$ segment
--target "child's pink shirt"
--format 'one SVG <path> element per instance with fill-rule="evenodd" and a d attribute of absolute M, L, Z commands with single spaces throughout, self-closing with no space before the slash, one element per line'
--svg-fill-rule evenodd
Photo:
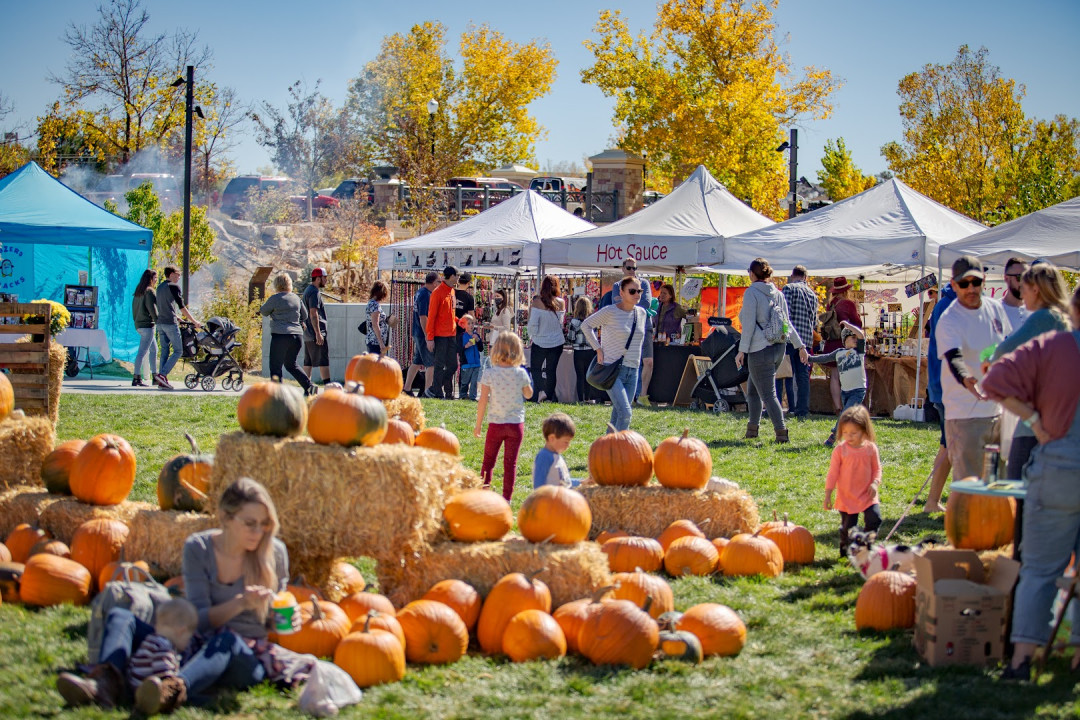
<path fill-rule="evenodd" d="M 826 491 L 836 489 L 836 500 L 834 506 L 838 511 L 849 513 L 859 513 L 879 502 L 878 486 L 881 480 L 881 468 L 877 445 L 866 440 L 861 447 L 856 448 L 842 442 L 834 448 L 826 480 Z"/>

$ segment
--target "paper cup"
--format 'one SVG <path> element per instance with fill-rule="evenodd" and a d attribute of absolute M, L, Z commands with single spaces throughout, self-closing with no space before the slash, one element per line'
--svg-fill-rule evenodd
<path fill-rule="evenodd" d="M 298 606 L 292 604 L 292 606 L 272 608 L 274 619 L 274 628 L 278 635 L 285 635 L 294 633 L 293 622 L 293 616 L 298 610 Z"/>

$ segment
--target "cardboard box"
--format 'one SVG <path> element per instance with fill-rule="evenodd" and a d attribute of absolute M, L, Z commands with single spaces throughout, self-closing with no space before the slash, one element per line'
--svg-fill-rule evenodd
<path fill-rule="evenodd" d="M 914 560 L 917 583 L 915 645 L 919 655 L 932 666 L 951 664 L 982 665 L 997 663 L 1003 659 L 1006 622 L 1011 611 L 1011 594 L 1019 572 L 1020 563 L 1003 556 L 995 556 L 986 573 L 977 553 L 970 550 L 931 550 Z"/>

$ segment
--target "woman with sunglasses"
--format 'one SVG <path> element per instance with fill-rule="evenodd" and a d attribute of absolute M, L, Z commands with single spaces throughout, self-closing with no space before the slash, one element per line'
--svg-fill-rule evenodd
<path fill-rule="evenodd" d="M 618 304 L 608 305 L 586 318 L 581 327 L 584 332 L 586 341 L 597 352 L 596 363 L 608 364 L 622 360 L 622 366 L 613 386 L 607 391 L 612 403 L 610 423 L 616 430 L 625 430 L 629 428 L 632 415 L 631 403 L 637 390 L 638 368 L 641 361 L 643 342 L 646 336 L 646 311 L 637 304 L 642 291 L 640 281 L 633 277 L 624 277 L 619 285 L 620 291 Z M 603 327 L 599 340 L 596 330 Z"/>

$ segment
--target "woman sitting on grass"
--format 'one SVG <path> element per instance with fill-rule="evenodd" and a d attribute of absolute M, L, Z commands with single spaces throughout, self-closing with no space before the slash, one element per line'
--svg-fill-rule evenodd
<path fill-rule="evenodd" d="M 220 527 L 190 535 L 183 547 L 183 573 L 185 594 L 198 610 L 198 631 L 206 643 L 183 665 L 176 677 L 169 677 L 139 695 L 139 710 L 146 714 L 168 712 L 186 702 L 203 705 L 208 699 L 205 693 L 213 687 L 246 688 L 266 680 L 294 688 L 306 679 L 312 667 L 310 660 L 267 641 L 269 607 L 276 592 L 284 591 L 289 573 L 286 546 L 276 537 L 279 526 L 275 506 L 267 490 L 253 479 L 241 478 L 224 489 L 219 504 Z M 71 706 L 95 703 L 110 708 L 122 700 L 123 681 L 132 652 L 155 629 L 125 609 L 114 608 L 107 614 L 99 661 L 85 678 L 63 672 L 56 681 L 59 692 Z M 299 625 L 300 615 L 294 612 L 294 625 Z"/>

